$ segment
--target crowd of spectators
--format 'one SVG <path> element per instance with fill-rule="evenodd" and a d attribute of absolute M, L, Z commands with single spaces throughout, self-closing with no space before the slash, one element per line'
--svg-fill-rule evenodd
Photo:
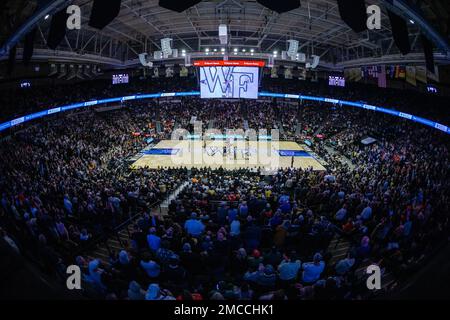
<path fill-rule="evenodd" d="M 414 271 L 438 243 L 448 235 L 449 189 L 449 164 L 448 137 L 441 132 L 386 115 L 335 106 L 319 106 L 312 104 L 292 105 L 269 101 L 230 102 L 184 98 L 177 102 L 132 102 L 121 110 L 103 113 L 87 110 L 24 128 L 2 141 L 0 147 L 0 216 L 1 236 L 14 250 L 33 257 L 47 273 L 64 278 L 66 265 L 76 264 L 82 268 L 85 295 L 96 298 L 141 300 L 262 299 L 361 299 L 368 291 L 355 275 L 358 268 L 369 262 L 393 272 L 399 280 Z M 177 126 L 189 129 L 192 116 L 204 122 L 204 128 L 244 129 L 245 123 L 254 130 L 283 128 L 281 138 L 301 143 L 308 138 L 312 143 L 311 148 L 329 163 L 325 172 L 287 168 L 278 170 L 274 175 L 262 175 L 259 171 L 198 169 L 130 170 L 126 160 L 148 146 L 147 138 L 168 139 Z M 134 216 L 129 242 L 107 260 L 90 259 L 90 249 L 96 238 L 109 235 L 116 226 Z M 189 183 L 170 204 L 167 216 L 158 216 L 152 209 L 156 202 L 164 200 L 185 181 Z M 332 239 L 343 239 L 351 244 L 346 257 L 333 262 L 329 247 Z M 378 140 L 370 145 L 361 144 L 361 138 L 373 136 Z"/>

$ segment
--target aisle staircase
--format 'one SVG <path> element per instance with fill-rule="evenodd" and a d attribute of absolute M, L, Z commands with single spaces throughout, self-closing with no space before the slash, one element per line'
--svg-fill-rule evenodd
<path fill-rule="evenodd" d="M 338 235 L 334 235 L 336 236 L 332 239 L 326 252 L 331 254 L 331 258 L 328 262 L 328 266 L 335 266 L 338 261 L 345 258 L 349 252 L 351 248 L 351 243 L 347 240 Z M 381 271 L 381 285 L 382 289 L 378 291 L 369 291 L 366 293 L 370 296 L 375 296 L 378 294 L 382 293 L 396 285 L 396 279 L 394 274 L 387 269 L 383 268 Z M 374 263 L 369 259 L 365 259 L 362 263 L 355 271 L 355 275 L 358 280 L 362 282 L 365 282 L 368 276 L 366 272 L 368 267 Z"/>
<path fill-rule="evenodd" d="M 330 146 L 326 145 L 324 145 L 325 150 L 331 155 L 338 155 L 340 160 L 341 160 L 341 163 L 345 164 L 353 171 L 355 168 L 355 166 L 350 159 L 336 151 L 335 149 Z"/>
<path fill-rule="evenodd" d="M 345 258 L 350 250 L 351 244 L 349 241 L 343 238 L 338 235 L 335 235 L 335 236 L 331 241 L 326 251 L 328 253 L 331 255 L 331 259 L 328 263 L 329 265 L 333 265 L 335 264 L 340 260 Z"/>
<path fill-rule="evenodd" d="M 88 259 L 98 259 L 105 264 L 109 264 L 109 256 L 112 251 L 119 252 L 124 249 L 128 249 L 131 244 L 131 234 L 133 226 L 141 217 L 139 214 L 123 226 L 117 233 L 112 235 L 104 241 L 99 243 L 95 249 L 88 255 Z M 163 216 L 168 214 L 168 207 L 172 200 L 176 199 L 179 194 L 189 185 L 189 181 L 186 181 L 182 184 L 163 201 L 159 207 L 159 211 L 153 212 Z"/>

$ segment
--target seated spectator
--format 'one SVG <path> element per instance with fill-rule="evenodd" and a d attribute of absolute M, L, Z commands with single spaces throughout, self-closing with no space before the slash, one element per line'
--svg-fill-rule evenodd
<path fill-rule="evenodd" d="M 285 293 L 284 290 L 280 289 L 281 290 L 274 291 L 261 296 L 261 297 L 258 299 L 262 301 L 273 300 L 288 300 L 288 298 Z"/>
<path fill-rule="evenodd" d="M 361 241 L 360 245 L 356 248 L 356 255 L 358 259 L 363 260 L 369 256 L 371 249 L 370 244 L 370 240 L 368 236 L 364 236 L 361 240 Z"/>
<path fill-rule="evenodd" d="M 160 289 L 159 285 L 157 284 L 150 284 L 147 291 L 145 296 L 145 300 L 176 300 L 173 296 L 168 290 Z"/>
<path fill-rule="evenodd" d="M 147 242 L 149 247 L 152 252 L 156 252 L 160 247 L 161 243 L 161 239 L 160 237 L 156 235 L 156 230 L 153 226 L 151 229 L 150 227 L 149 233 L 147 236 Z"/>
<path fill-rule="evenodd" d="M 297 259 L 298 260 L 292 260 L 296 258 L 292 256 L 290 257 L 286 256 L 282 262 L 278 265 L 279 279 L 285 282 L 294 282 L 297 278 L 299 271 L 301 268 L 301 261 Z"/>
<path fill-rule="evenodd" d="M 133 225 L 133 230 L 131 234 L 131 243 L 132 247 L 136 250 L 139 250 L 145 248 L 148 244 L 148 242 L 145 233 L 141 230 L 137 224 Z"/>
<path fill-rule="evenodd" d="M 278 250 L 276 246 L 273 246 L 270 251 L 265 254 L 264 257 L 264 262 L 265 264 L 269 264 L 275 266 L 279 265 L 280 263 L 283 259 L 284 258 L 282 253 Z"/>
<path fill-rule="evenodd" d="M 370 205 L 368 205 L 362 210 L 361 214 L 361 218 L 366 221 L 370 219 L 372 216 L 372 209 Z"/>
<path fill-rule="evenodd" d="M 340 222 L 344 221 L 347 217 L 347 207 L 344 203 L 343 207 L 338 210 L 335 215 L 335 220 L 339 222 Z"/>
<path fill-rule="evenodd" d="M 166 280 L 164 281 L 171 282 L 177 284 L 183 284 L 185 279 L 186 279 L 186 271 L 183 267 L 179 265 L 179 257 L 175 255 L 171 256 L 173 257 L 170 257 L 168 265 L 164 267 L 162 273 L 162 278 Z"/>
<path fill-rule="evenodd" d="M 158 263 L 150 259 L 146 260 L 141 260 L 140 264 L 146 273 L 151 279 L 158 278 L 160 274 L 161 268 Z"/>
<path fill-rule="evenodd" d="M 180 260 L 182 265 L 186 268 L 187 274 L 188 277 L 192 275 L 197 275 L 201 273 L 202 273 L 202 269 L 203 267 L 201 255 L 197 252 L 193 252 L 191 244 L 187 243 L 186 242 L 183 246 L 182 251 L 180 254 Z"/>
<path fill-rule="evenodd" d="M 165 265 L 169 263 L 169 259 L 175 255 L 173 251 L 171 250 L 170 249 L 170 242 L 169 242 L 166 240 L 165 240 L 161 242 L 161 245 L 159 249 L 157 250 L 156 255 L 157 260 L 163 265 Z"/>
<path fill-rule="evenodd" d="M 260 286 L 265 287 L 274 287 L 276 283 L 277 279 L 277 276 L 274 269 L 271 265 L 266 265 L 265 267 L 263 266 L 260 267 L 259 270 L 252 272 L 247 272 L 244 276 L 244 280 L 252 282 Z"/>
<path fill-rule="evenodd" d="M 140 285 L 135 281 L 131 281 L 129 285 L 128 294 L 128 299 L 131 300 L 145 300 L 145 295 L 147 293 L 143 290 L 142 290 Z"/>
<path fill-rule="evenodd" d="M 229 209 L 227 215 L 228 221 L 234 221 L 236 218 L 238 214 L 238 211 L 234 205 L 230 208 Z"/>
<path fill-rule="evenodd" d="M 347 257 L 338 261 L 335 267 L 335 270 L 338 275 L 342 276 L 346 274 L 351 270 L 355 263 L 355 259 L 353 254 L 351 253 L 349 253 Z"/>
<path fill-rule="evenodd" d="M 233 256 L 231 262 L 231 272 L 232 272 L 234 276 L 238 277 L 243 274 L 245 273 L 248 268 L 247 254 L 245 249 L 243 248 L 239 248 Z M 259 261 L 258 264 L 259 266 Z"/>
<path fill-rule="evenodd" d="M 254 223 L 250 215 L 248 218 L 248 225 L 245 232 L 243 233 L 244 243 L 245 241 L 245 246 L 247 250 L 253 250 L 259 247 L 261 238 L 261 227 L 260 227 Z"/>
<path fill-rule="evenodd" d="M 233 236 L 239 236 L 240 234 L 240 223 L 238 219 L 236 218 L 231 222 L 230 227 L 230 235 Z"/>
<path fill-rule="evenodd" d="M 322 261 L 322 257 L 320 253 L 316 253 L 313 258 L 313 261 L 311 262 L 304 263 L 302 267 L 303 270 L 302 279 L 303 282 L 309 284 L 315 283 L 320 277 L 325 268 L 325 263 L 326 262 Z"/>
<path fill-rule="evenodd" d="M 83 244 L 83 242 L 87 242 L 91 239 L 91 235 L 88 233 L 87 229 L 83 228 L 80 233 L 80 240 Z"/>
<path fill-rule="evenodd" d="M 264 258 L 261 255 L 260 251 L 256 249 L 252 251 L 252 255 L 248 257 L 247 262 L 248 260 L 248 266 L 253 269 L 260 267 L 258 266 L 264 262 Z"/>
<path fill-rule="evenodd" d="M 191 215 L 191 219 L 187 220 L 185 223 L 184 227 L 188 234 L 189 234 L 195 237 L 199 237 L 203 232 L 205 229 L 205 227 L 202 222 L 197 219 L 197 215 L 194 211 Z"/>
<path fill-rule="evenodd" d="M 89 262 L 88 267 L 88 272 L 89 272 L 86 278 L 87 281 L 91 283 L 100 291 L 104 291 L 106 288 L 102 281 L 102 277 L 103 271 L 100 267 L 100 261 L 98 260 L 93 260 Z"/>
<path fill-rule="evenodd" d="M 246 202 L 247 201 L 242 201 L 240 205 L 239 206 L 239 215 L 240 217 L 245 219 L 246 217 L 247 219 L 248 213 L 248 206 Z"/>

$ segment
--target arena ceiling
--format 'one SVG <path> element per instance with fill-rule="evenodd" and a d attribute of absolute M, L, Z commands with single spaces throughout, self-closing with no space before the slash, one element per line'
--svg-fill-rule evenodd
<path fill-rule="evenodd" d="M 308 55 L 319 55 L 323 64 L 333 65 L 368 59 L 379 59 L 395 56 L 399 59 L 411 59 L 422 54 L 420 39 L 421 31 L 431 37 L 444 60 L 448 59 L 449 19 L 450 5 L 448 1 L 427 0 L 417 1 L 416 12 L 396 10 L 408 21 L 412 54 L 400 58 L 393 40 L 389 21 L 385 9 L 393 1 L 381 0 L 366 0 L 366 5 L 377 4 L 383 9 L 381 30 L 364 31 L 358 34 L 353 31 L 341 20 L 336 0 L 301 0 L 301 7 L 286 13 L 279 14 L 266 8 L 255 1 L 219 0 L 204 0 L 181 14 L 159 7 L 158 0 L 123 0 L 120 14 L 111 24 L 101 31 L 89 27 L 88 22 L 93 0 L 42 0 L 26 1 L 8 0 L 2 2 L 2 21 L 8 21 L 1 31 L 1 43 L 8 43 L 8 39 L 20 39 L 21 31 L 29 31 L 24 28 L 34 17 L 34 23 L 30 24 L 28 30 L 37 27 L 38 31 L 35 42 L 36 57 L 47 58 L 65 57 L 76 61 L 95 60 L 100 63 L 123 65 L 136 64 L 138 54 L 144 52 L 152 52 L 160 49 L 160 40 L 166 37 L 173 38 L 173 47 L 194 54 L 203 52 L 207 48 L 211 51 L 222 48 L 218 38 L 218 25 L 222 23 L 227 24 L 229 29 L 229 43 L 226 50 L 238 48 L 240 53 L 245 48 L 247 53 L 252 48 L 256 54 L 270 54 L 274 51 L 287 50 L 287 40 L 292 39 L 298 40 L 300 44 L 300 51 Z M 57 51 L 47 50 L 46 39 L 50 24 L 50 15 L 68 4 L 78 4 L 82 10 L 82 30 L 69 31 Z M 34 11 L 38 3 L 47 9 Z M 425 22 L 416 19 L 418 11 Z M 3 50 L 3 56 L 7 55 L 7 50 Z M 19 53 L 22 45 L 19 41 Z"/>

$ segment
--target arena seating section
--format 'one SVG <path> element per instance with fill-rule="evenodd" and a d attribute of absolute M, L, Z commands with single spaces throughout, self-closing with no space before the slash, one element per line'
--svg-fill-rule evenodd
<path fill-rule="evenodd" d="M 65 283 L 67 265 L 78 264 L 83 270 L 83 296 L 87 298 L 146 300 L 239 299 L 243 300 L 300 299 L 350 299 L 371 298 L 365 287 L 365 266 L 379 264 L 383 273 L 383 290 L 376 294 L 385 294 L 403 284 L 407 276 L 419 268 L 449 235 L 449 139 L 447 134 L 402 119 L 368 111 L 308 102 L 301 105 L 282 105 L 279 101 L 239 103 L 184 97 L 181 104 L 152 101 L 130 101 L 119 111 L 99 113 L 88 109 L 42 120 L 5 134 L 0 145 L 0 233 L 14 251 L 19 252 L 32 262 L 55 283 Z M 205 130 L 212 120 L 215 128 L 243 128 L 244 119 L 254 129 L 270 129 L 280 123 L 283 127 L 282 139 L 302 143 L 306 138 L 312 141 L 312 150 L 328 163 L 327 172 L 286 169 L 268 177 L 245 169 L 232 171 L 201 169 L 130 170 L 128 160 L 147 145 L 144 135 L 157 141 L 168 139 L 176 126 L 193 130 L 189 122 L 193 115 L 203 122 Z M 30 89 L 29 93 L 5 93 L 1 99 L 3 121 L 44 108 L 80 101 L 142 92 L 185 91 L 195 88 L 194 80 L 163 80 L 112 87 L 101 81 L 69 86 L 51 87 L 52 95 L 42 88 Z M 262 90 L 274 92 L 314 94 L 389 106 L 446 123 L 450 122 L 441 99 L 386 90 L 382 95 L 374 88 L 355 86 L 343 89 L 331 89 L 324 85 L 265 79 Z M 367 136 L 376 137 L 377 143 L 367 146 L 359 142 Z M 161 133 L 147 125 L 155 120 L 162 124 Z M 160 207 L 166 201 L 168 213 L 161 217 Z"/>

